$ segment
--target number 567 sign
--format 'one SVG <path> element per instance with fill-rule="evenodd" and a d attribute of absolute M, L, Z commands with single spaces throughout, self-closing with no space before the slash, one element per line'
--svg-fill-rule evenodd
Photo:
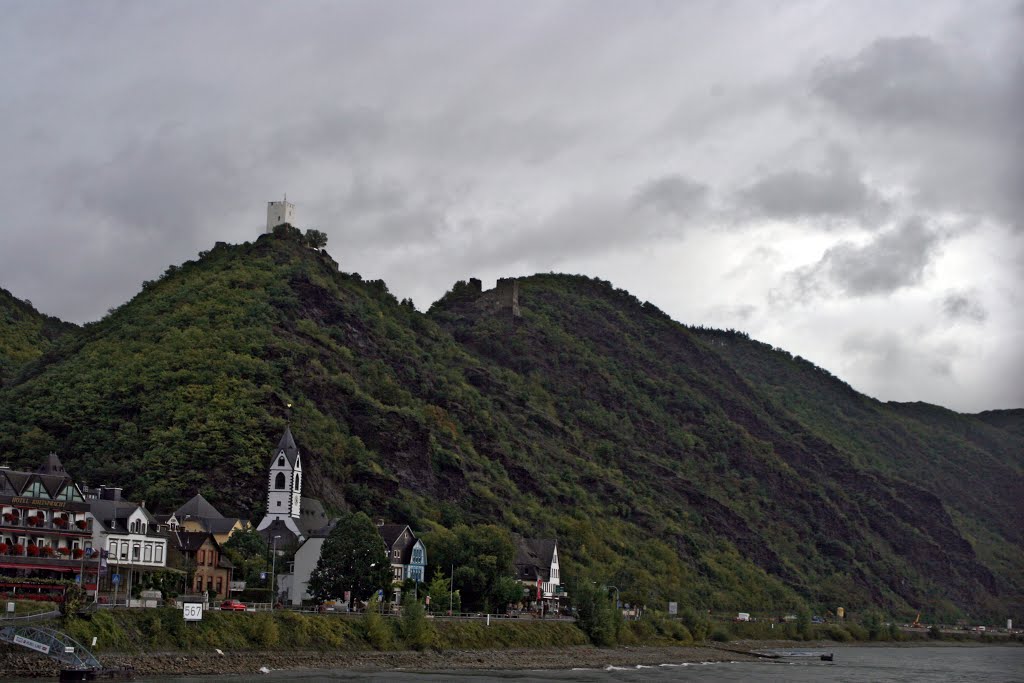
<path fill-rule="evenodd" d="M 183 605 L 183 615 L 185 621 L 201 621 L 203 613 L 203 603 L 184 602 Z"/>

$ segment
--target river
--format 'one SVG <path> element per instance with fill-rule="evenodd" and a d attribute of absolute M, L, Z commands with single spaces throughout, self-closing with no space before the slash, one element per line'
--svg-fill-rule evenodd
<path fill-rule="evenodd" d="M 808 650 L 765 650 L 784 655 L 781 659 L 737 662 L 676 664 L 667 662 L 660 666 L 611 668 L 600 670 L 458 670 L 437 672 L 405 670 L 368 672 L 337 670 L 274 671 L 266 675 L 240 676 L 202 676 L 136 679 L 140 683 L 210 683 L 214 681 L 231 681 L 256 680 L 268 683 L 323 683 L 339 681 L 454 681 L 458 683 L 473 683 L 486 681 L 611 683 L 643 681 L 733 681 L 871 683 L 888 682 L 941 683 L 1024 683 L 1024 647 L 1006 646 L 931 646 L 899 647 L 855 646 Z M 834 662 L 822 662 L 819 655 L 825 652 L 834 652 Z"/>

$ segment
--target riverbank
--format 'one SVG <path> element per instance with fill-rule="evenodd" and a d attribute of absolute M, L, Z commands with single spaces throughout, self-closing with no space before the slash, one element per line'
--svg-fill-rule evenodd
<path fill-rule="evenodd" d="M 106 667 L 133 667 L 139 676 L 212 675 L 252 676 L 265 667 L 272 670 L 321 669 L 343 669 L 355 671 L 416 670 L 471 670 L 490 669 L 513 670 L 589 668 L 601 669 L 610 666 L 656 665 L 660 664 L 757 660 L 756 655 L 744 655 L 709 647 L 635 647 L 599 648 L 588 646 L 576 646 L 565 648 L 544 648 L 487 650 L 403 651 L 318 652 L 314 651 L 269 652 L 249 651 L 217 653 L 213 652 L 179 652 L 136 654 L 105 654 L 100 658 Z M 0 678 L 56 677 L 60 668 L 46 658 L 28 653 L 1 653 L 0 658 Z"/>

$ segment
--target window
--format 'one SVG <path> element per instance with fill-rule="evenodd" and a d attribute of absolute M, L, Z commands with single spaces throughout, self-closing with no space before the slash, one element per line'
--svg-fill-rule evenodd
<path fill-rule="evenodd" d="M 417 564 L 423 564 L 422 549 L 418 547 L 413 549 L 412 556 L 412 563 Z"/>
<path fill-rule="evenodd" d="M 396 558 L 396 559 L 402 556 L 402 551 L 400 550 L 396 550 L 391 553 L 392 557 Z"/>
<path fill-rule="evenodd" d="M 222 577 L 217 577 L 216 582 L 216 589 L 218 594 L 222 592 L 223 586 L 223 581 Z"/>
<path fill-rule="evenodd" d="M 197 564 L 201 565 L 205 563 L 205 550 L 199 550 L 197 554 Z"/>
<path fill-rule="evenodd" d="M 144 562 L 152 562 L 152 550 L 153 552 L 152 544 L 146 543 L 144 551 Z"/>
<path fill-rule="evenodd" d="M 282 490 L 285 488 L 286 479 L 284 473 L 279 472 L 276 476 L 275 481 L 275 489 Z"/>
<path fill-rule="evenodd" d="M 136 562 L 140 560 L 141 552 L 141 548 L 139 544 L 135 544 L 132 549 L 132 560 Z"/>
<path fill-rule="evenodd" d="M 281 455 L 278 460 L 277 467 L 281 467 L 285 466 L 285 459 L 283 455 Z"/>
<path fill-rule="evenodd" d="M 213 566 L 215 563 L 215 554 L 212 550 L 208 552 L 207 558 L 207 562 L 208 566 Z"/>
<path fill-rule="evenodd" d="M 157 544 L 155 548 L 155 556 L 154 558 L 155 562 L 159 563 L 163 562 L 163 544 Z"/>
<path fill-rule="evenodd" d="M 300 475 L 296 474 L 295 476 L 294 485 L 294 490 L 298 490 L 301 488 L 300 481 Z"/>
<path fill-rule="evenodd" d="M 196 592 L 198 592 L 202 591 L 203 580 L 203 576 L 197 576 L 195 582 L 195 588 Z"/>

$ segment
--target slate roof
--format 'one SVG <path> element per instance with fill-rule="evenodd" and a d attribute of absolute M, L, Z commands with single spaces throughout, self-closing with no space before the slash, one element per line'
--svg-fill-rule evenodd
<path fill-rule="evenodd" d="M 205 542 L 209 538 L 216 546 L 216 542 L 208 532 L 196 532 L 181 531 L 177 532 L 170 532 L 167 536 L 181 552 L 195 553 Z"/>
<path fill-rule="evenodd" d="M 204 519 L 219 519 L 224 518 L 222 514 L 200 494 L 198 494 L 180 507 L 174 514 L 178 518 L 179 522 L 183 522 L 186 515 L 192 517 Z"/>
<path fill-rule="evenodd" d="M 66 476 L 66 472 L 59 458 L 55 452 L 51 452 L 48 456 L 46 461 L 37 469 L 37 473 L 42 474 Z"/>
<path fill-rule="evenodd" d="M 298 538 L 286 522 L 280 519 L 274 519 L 268 526 L 263 529 L 258 531 L 268 545 L 273 547 L 273 536 L 281 536 L 277 544 L 278 550 L 298 542 Z"/>
<path fill-rule="evenodd" d="M 543 581 L 550 581 L 550 571 L 557 544 L 556 539 L 531 539 L 518 537 L 516 541 L 516 550 L 515 563 L 517 571 L 517 577 L 521 580 L 535 581 L 539 579 Z"/>
<path fill-rule="evenodd" d="M 383 539 L 388 551 L 389 561 L 394 564 L 398 564 L 397 559 L 402 564 L 409 564 L 411 559 L 411 551 L 416 542 L 417 538 L 408 525 L 402 524 L 384 524 L 377 527 L 379 533 Z M 395 558 L 392 553 L 396 550 L 400 551 L 400 558 Z M 402 539 L 403 532 L 408 532 L 404 540 Z"/>
<path fill-rule="evenodd" d="M 272 458 L 276 458 L 282 450 L 293 469 L 299 456 L 299 450 L 292 434 L 290 430 L 290 426 L 286 426 L 285 431 L 281 438 L 277 447 L 272 453 Z"/>
<path fill-rule="evenodd" d="M 157 529 L 157 522 L 155 517 L 145 508 L 136 503 L 125 500 L 114 501 L 101 499 L 88 500 L 90 514 L 108 531 L 113 531 L 119 533 L 128 533 L 128 519 L 137 509 L 141 509 L 147 521 L 147 535 L 156 535 Z M 112 520 L 117 522 L 116 528 L 111 525 Z"/>
<path fill-rule="evenodd" d="M 210 519 L 201 519 L 204 527 L 210 532 L 216 534 L 221 534 L 230 532 L 239 520 L 238 518 L 212 518 Z"/>

